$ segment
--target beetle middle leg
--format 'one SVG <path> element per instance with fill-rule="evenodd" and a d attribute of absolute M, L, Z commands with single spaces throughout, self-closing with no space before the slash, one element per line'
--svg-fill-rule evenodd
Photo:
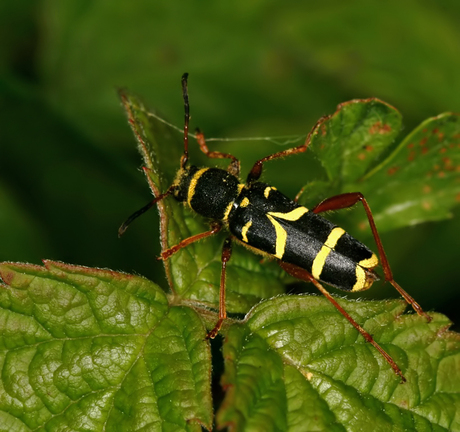
<path fill-rule="evenodd" d="M 222 267 L 221 268 L 220 288 L 219 295 L 219 317 L 217 322 L 214 328 L 208 333 L 207 337 L 212 339 L 216 337 L 221 328 L 223 323 L 227 316 L 226 311 L 225 299 L 226 289 L 226 272 L 227 264 L 231 257 L 232 252 L 232 248 L 231 237 L 227 237 L 225 241 L 223 246 L 221 258 Z"/>

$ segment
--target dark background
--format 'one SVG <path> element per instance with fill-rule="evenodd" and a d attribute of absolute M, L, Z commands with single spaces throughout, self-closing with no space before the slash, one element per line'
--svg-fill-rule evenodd
<path fill-rule="evenodd" d="M 336 104 L 355 98 L 379 97 L 401 110 L 406 128 L 400 138 L 426 118 L 447 111 L 460 112 L 460 3 L 456 1 L 312 1 L 170 1 L 8 0 L 0 2 L 0 260 L 37 262 L 45 258 L 142 274 L 162 282 L 162 267 L 154 260 L 159 251 L 157 217 L 154 212 L 140 219 L 121 240 L 117 240 L 117 227 L 127 216 L 150 200 L 149 190 L 139 169 L 141 161 L 116 93 L 118 87 L 130 88 L 175 125 L 181 126 L 184 119 L 179 79 L 184 71 L 190 72 L 189 88 L 192 107 L 192 127 L 200 126 L 208 136 L 230 137 L 249 136 L 304 135 L 321 115 L 334 112 Z M 402 229 L 382 235 L 397 280 L 428 310 L 439 310 L 458 322 L 459 291 L 457 277 L 460 243 L 460 211 L 455 209 L 451 220 Z M 315 172 L 301 156 L 268 169 L 265 179 L 292 196 Z M 219 149 L 236 154 L 242 161 L 245 174 L 254 160 L 280 148 L 263 142 L 219 144 Z M 373 299 L 394 295 L 392 289 L 375 287 L 368 295 Z"/>

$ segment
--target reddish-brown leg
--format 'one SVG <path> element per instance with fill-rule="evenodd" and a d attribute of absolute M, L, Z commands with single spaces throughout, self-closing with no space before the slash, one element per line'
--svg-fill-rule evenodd
<path fill-rule="evenodd" d="M 317 122 L 311 130 L 308 135 L 305 142 L 300 146 L 281 151 L 265 157 L 257 161 L 252 168 L 248 175 L 247 180 L 247 184 L 258 180 L 262 173 L 263 163 L 264 163 L 270 160 L 281 158 L 299 153 L 305 152 L 311 142 L 313 136 L 317 133 L 319 129 L 331 116 L 322 116 Z"/>
<path fill-rule="evenodd" d="M 209 150 L 206 144 L 204 134 L 197 128 L 196 134 L 196 138 L 201 150 L 207 157 L 212 158 L 227 159 L 231 159 L 231 162 L 227 170 L 232 174 L 238 177 L 240 172 L 240 163 L 238 159 L 233 155 L 216 151 L 209 151 Z"/>
<path fill-rule="evenodd" d="M 394 287 L 401 295 L 413 308 L 419 315 L 424 316 L 429 323 L 432 318 L 427 314 L 423 310 L 419 304 L 404 290 L 400 286 L 394 279 L 391 269 L 375 224 L 371 210 L 364 196 L 358 192 L 346 193 L 331 197 L 326 199 L 317 205 L 312 211 L 315 213 L 319 213 L 334 210 L 338 210 L 351 207 L 360 201 L 363 205 L 378 249 L 380 259 L 384 273 L 385 280 L 391 283 Z"/>
<path fill-rule="evenodd" d="M 208 333 L 207 337 L 212 339 L 216 337 L 221 328 L 223 323 L 227 316 L 226 312 L 225 299 L 226 277 L 226 272 L 227 264 L 231 257 L 232 250 L 231 239 L 229 236 L 225 241 L 223 246 L 221 260 L 222 264 L 221 273 L 220 283 L 219 304 L 219 317 L 217 322 L 214 328 Z"/>
<path fill-rule="evenodd" d="M 169 258 L 169 257 L 177 252 L 181 249 L 193 243 L 213 235 L 217 233 L 222 229 L 222 225 L 218 222 L 212 222 L 211 226 L 211 230 L 189 237 L 183 240 L 179 243 L 172 247 L 162 252 L 160 257 L 158 257 L 158 260 L 165 260 Z"/>
<path fill-rule="evenodd" d="M 337 309 L 359 332 L 365 339 L 369 343 L 381 354 L 397 375 L 401 378 L 402 382 L 405 382 L 406 380 L 399 367 L 390 355 L 373 339 L 371 335 L 360 326 L 338 303 L 322 285 L 307 271 L 296 266 L 280 261 L 279 264 L 285 271 L 294 277 L 314 284 L 319 290 Z"/>

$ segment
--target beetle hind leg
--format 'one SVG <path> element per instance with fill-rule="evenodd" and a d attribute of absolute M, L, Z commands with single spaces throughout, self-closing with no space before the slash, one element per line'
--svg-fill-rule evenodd
<path fill-rule="evenodd" d="M 354 192 L 352 193 L 346 193 L 327 198 L 317 205 L 312 211 L 315 213 L 319 213 L 327 211 L 336 210 L 352 207 L 359 202 L 361 202 L 365 210 L 370 227 L 379 252 L 380 259 L 386 281 L 392 284 L 393 286 L 405 300 L 419 315 L 424 317 L 429 323 L 432 319 L 410 295 L 395 281 L 379 234 L 377 230 L 371 210 L 364 196 L 359 192 Z"/>
<path fill-rule="evenodd" d="M 389 354 L 374 340 L 372 336 L 357 323 L 340 305 L 322 285 L 319 281 L 314 278 L 310 273 L 303 269 L 294 265 L 280 261 L 279 260 L 279 265 L 289 274 L 298 279 L 313 283 L 316 287 L 334 306 L 364 338 L 370 344 L 381 354 L 397 375 L 401 378 L 402 382 L 407 382 L 400 368 Z"/>

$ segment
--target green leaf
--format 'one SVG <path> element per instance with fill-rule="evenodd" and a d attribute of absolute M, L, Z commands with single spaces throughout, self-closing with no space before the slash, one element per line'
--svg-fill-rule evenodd
<path fill-rule="evenodd" d="M 275 431 L 294 431 L 317 430 L 351 431 L 368 430 L 371 423 L 373 430 L 404 430 L 409 431 L 440 430 L 460 430 L 460 380 L 457 371 L 460 358 L 460 336 L 446 330 L 451 323 L 441 314 L 433 314 L 431 323 L 416 315 L 401 315 L 406 306 L 403 301 L 363 302 L 340 300 L 340 304 L 360 323 L 365 327 L 400 366 L 408 381 L 403 385 L 388 364 L 323 297 L 283 296 L 261 303 L 250 312 L 243 323 L 233 325 L 229 330 L 224 347 L 225 369 L 223 385 L 227 392 L 217 416 L 218 426 L 232 425 L 234 431 L 258 430 Z"/>
<path fill-rule="evenodd" d="M 212 405 L 210 391 L 210 350 L 205 338 L 206 332 L 200 319 L 192 309 L 176 306 L 169 307 L 167 298 L 158 286 L 140 277 L 110 271 L 72 266 L 47 260 L 44 267 L 10 263 L 0 264 L 0 275 L 6 284 L 1 287 L 0 295 L 1 317 L 0 362 L 3 372 L 0 391 L 0 406 L 3 419 L 0 430 L 25 430 L 41 428 L 48 430 L 110 430 L 131 431 L 147 428 L 154 430 L 201 430 L 201 424 L 210 430 L 212 422 Z"/>
<path fill-rule="evenodd" d="M 445 113 L 422 122 L 416 129 L 406 136 L 394 151 L 378 166 L 368 174 L 362 183 L 362 192 L 375 197 L 375 203 L 372 208 L 380 230 L 388 230 L 429 221 L 445 219 L 451 216 L 451 209 L 460 203 L 460 118 L 458 114 Z"/>
<path fill-rule="evenodd" d="M 8 430 L 48 429 L 96 430 L 198 430 L 212 426 L 212 403 L 210 391 L 211 361 L 204 323 L 214 325 L 217 315 L 202 306 L 217 307 L 222 236 L 185 247 L 165 263 L 172 294 L 168 298 L 158 286 L 142 278 L 105 270 L 98 270 L 47 261 L 45 267 L 8 263 L 0 265 L 0 275 L 6 284 L 0 292 L 1 317 L 0 362 L 4 374 L 0 389 L 0 419 Z M 217 415 L 217 426 L 241 430 L 366 430 L 371 423 L 375 430 L 460 430 L 458 365 L 460 348 L 459 335 L 448 331 L 450 322 L 441 314 L 433 314 L 431 323 L 416 315 L 402 315 L 406 306 L 403 301 L 369 302 L 340 301 L 341 305 L 374 337 L 402 369 L 408 383 L 402 385 L 387 362 L 323 297 L 281 296 L 256 305 L 241 323 L 226 323 L 224 348 L 225 370 L 222 383 L 227 393 Z M 328 174 L 340 173 L 336 182 L 315 181 L 304 190 L 318 195 L 366 177 L 372 180 L 385 170 L 385 163 L 378 165 L 378 159 L 385 156 L 388 164 L 396 162 L 404 147 L 391 148 L 393 130 L 397 130 L 399 115 L 386 104 L 374 100 L 343 104 L 314 138 L 314 145 Z M 122 91 L 122 100 L 143 156 L 147 178 L 155 196 L 166 190 L 173 180 L 182 145 L 163 122 L 147 111 L 136 97 Z M 262 298 L 272 297 L 282 291 L 279 271 L 244 249 L 236 247 L 228 271 L 227 309 L 231 312 L 245 312 Z M 162 248 L 168 248 L 189 236 L 206 230 L 206 224 L 170 197 L 159 202 Z M 350 151 L 345 153 L 341 143 L 350 135 Z M 455 137 L 456 126 L 438 126 Z M 373 148 L 366 134 L 379 135 Z M 363 139 L 370 159 L 361 156 Z"/>
<path fill-rule="evenodd" d="M 153 193 L 156 197 L 170 186 L 179 167 L 179 161 L 183 147 L 181 134 L 172 135 L 171 130 L 154 114 L 148 112 L 137 97 L 123 90 L 120 96 L 147 168 L 146 174 Z M 221 253 L 224 235 L 220 234 L 188 246 L 180 250 L 165 262 L 165 266 L 171 290 L 182 298 L 204 305 L 217 307 L 219 302 L 219 284 L 221 268 Z M 249 308 L 261 300 L 284 292 L 283 286 L 278 279 L 281 270 L 273 263 L 260 265 L 261 258 L 241 247 L 235 246 L 228 269 L 227 308 L 229 312 L 247 312 Z M 161 225 L 161 248 L 166 249 L 193 235 L 209 230 L 209 225 L 171 197 L 168 197 L 158 203 Z"/>
<path fill-rule="evenodd" d="M 401 127 L 401 116 L 399 112 L 388 104 L 377 99 L 370 99 L 366 100 L 353 100 L 339 105 L 335 113 L 323 124 L 315 137 L 312 147 L 326 170 L 329 180 L 333 182 L 348 183 L 360 179 L 377 160 L 382 153 L 393 143 Z"/>
<path fill-rule="evenodd" d="M 223 384 L 227 394 L 217 416 L 217 423 L 220 428 L 230 426 L 237 430 L 364 430 L 372 421 L 378 429 L 398 428 L 406 430 L 445 430 L 459 427 L 457 381 L 452 382 L 447 378 L 457 365 L 460 345 L 457 334 L 447 332 L 450 323 L 444 316 L 435 314 L 431 323 L 415 315 L 402 315 L 406 305 L 403 301 L 371 302 L 340 301 L 346 310 L 369 331 L 401 368 L 408 382 L 403 385 L 383 357 L 323 298 L 309 297 L 277 297 L 254 307 L 243 323 L 236 324 L 225 330 L 224 358 L 226 363 Z M 393 144 L 401 126 L 401 116 L 394 108 L 378 100 L 370 99 L 342 104 L 335 113 L 320 126 L 313 137 L 312 148 L 318 156 L 329 178 L 328 182 L 318 179 L 305 186 L 302 194 L 310 197 L 344 190 L 377 178 L 385 164 L 378 162 L 383 158 L 388 161 L 396 160 L 401 147 L 394 148 Z M 209 239 L 183 248 L 166 263 L 178 304 L 183 301 L 194 307 L 217 306 L 222 240 Z M 254 257 L 234 254 L 227 276 L 228 286 L 227 307 L 230 312 L 241 312 L 268 294 L 263 279 L 253 276 L 260 273 L 274 280 L 277 275 L 255 261 L 253 267 L 249 264 Z M 165 190 L 169 183 L 160 188 L 162 167 L 161 151 L 167 152 L 169 146 L 156 137 L 164 127 L 154 115 L 148 115 L 143 107 L 137 117 L 127 106 L 128 116 L 137 136 L 142 135 L 140 147 L 149 170 L 148 178 L 155 195 Z M 189 236 L 207 230 L 201 220 L 191 216 L 185 208 L 169 197 L 161 202 L 160 213 L 162 222 L 163 248 L 171 247 Z M 235 301 L 233 284 L 237 280 L 242 296 Z M 214 324 L 216 320 L 205 313 L 206 321 Z M 134 99 L 124 93 L 125 105 Z M 172 179 L 172 165 L 164 167 Z M 450 136 L 457 132 L 455 126 L 450 128 Z M 242 277 L 244 268 L 248 269 L 248 277 Z M 450 404 L 441 404 L 445 398 Z"/>
<path fill-rule="evenodd" d="M 312 205 L 329 196 L 345 192 L 361 191 L 369 202 L 378 228 L 380 232 L 429 221 L 445 219 L 451 216 L 451 209 L 460 203 L 460 115 L 447 113 L 425 121 L 401 141 L 396 148 L 392 145 L 401 128 L 401 116 L 394 108 L 376 99 L 353 101 L 339 105 L 337 111 L 321 125 L 312 142 L 312 149 L 318 155 L 329 179 L 329 184 L 318 180 L 304 186 L 299 202 L 305 205 Z M 370 231 L 365 214 L 361 212 L 347 212 L 340 219 L 348 228 L 352 223 L 360 229 Z"/>

